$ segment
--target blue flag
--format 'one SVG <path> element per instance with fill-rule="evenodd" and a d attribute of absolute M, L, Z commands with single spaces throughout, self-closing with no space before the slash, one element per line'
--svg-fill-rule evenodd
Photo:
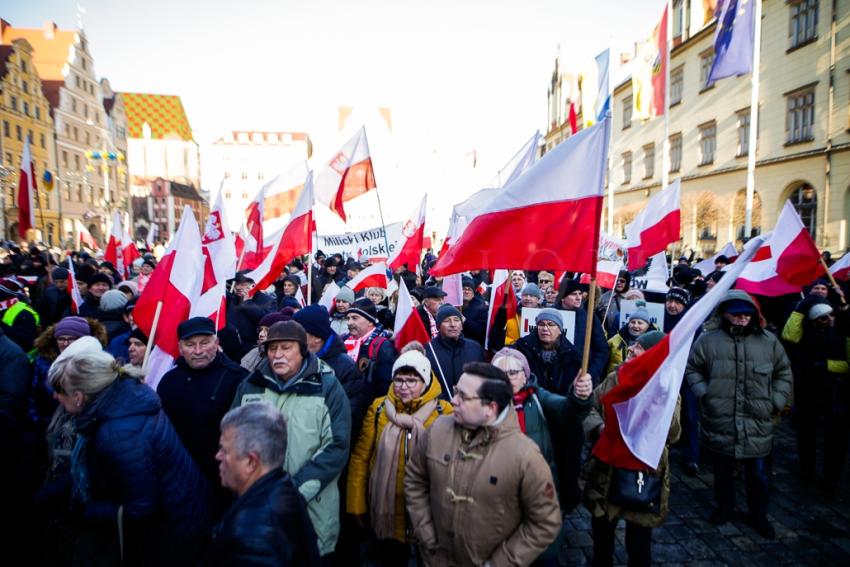
<path fill-rule="evenodd" d="M 752 72 L 755 28 L 754 11 L 755 2 L 761 0 L 719 0 L 716 12 L 718 19 L 714 42 L 715 56 L 707 81 L 706 86 L 710 86 L 717 80 L 733 76 L 740 76 Z"/>

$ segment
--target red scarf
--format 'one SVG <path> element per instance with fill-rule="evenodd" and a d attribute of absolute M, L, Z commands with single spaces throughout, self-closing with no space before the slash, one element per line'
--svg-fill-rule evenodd
<path fill-rule="evenodd" d="M 524 408 L 524 404 L 527 398 L 533 394 L 533 388 L 526 388 L 514 395 L 513 400 L 521 431 L 525 433 L 526 430 Z"/>

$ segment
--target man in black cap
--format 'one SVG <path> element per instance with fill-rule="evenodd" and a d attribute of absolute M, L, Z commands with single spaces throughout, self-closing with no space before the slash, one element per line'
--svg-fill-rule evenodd
<path fill-rule="evenodd" d="M 460 309 L 464 316 L 463 327 L 463 332 L 466 338 L 476 341 L 483 346 L 485 341 L 488 310 L 486 303 L 477 290 L 475 282 L 473 278 L 469 276 L 462 276 L 463 304 Z"/>
<path fill-rule="evenodd" d="M 47 287 L 42 295 L 41 303 L 36 307 L 41 316 L 41 322 L 44 328 L 55 323 L 62 318 L 62 314 L 70 307 L 71 299 L 68 289 L 68 285 L 69 271 L 62 267 L 57 267 L 51 273 L 52 284 Z"/>
<path fill-rule="evenodd" d="M 227 492 L 220 488 L 218 465 L 215 459 L 219 440 L 218 425 L 230 407 L 239 384 L 248 375 L 247 371 L 220 352 L 214 321 L 203 317 L 194 317 L 178 324 L 178 333 L 180 357 L 176 361 L 176 366 L 162 377 L 157 389 L 163 409 L 171 421 L 182 442 L 212 486 L 218 487 L 216 504 L 218 513 L 223 511 L 227 503 Z"/>
<path fill-rule="evenodd" d="M 377 308 L 369 298 L 361 298 L 353 303 L 346 313 L 348 324 L 349 333 L 342 337 L 347 353 L 357 364 L 366 381 L 369 396 L 373 399 L 385 394 L 389 387 L 392 379 L 392 367 L 396 357 L 396 351 L 388 334 L 380 324 L 377 315 Z"/>
<path fill-rule="evenodd" d="M 228 283 L 227 300 L 227 326 L 233 328 L 238 334 L 242 348 L 240 358 L 249 352 L 257 343 L 258 338 L 257 333 L 260 319 L 265 315 L 275 310 L 274 299 L 259 292 L 252 297 L 248 296 L 255 282 L 243 272 L 237 273 L 233 281 Z"/>
<path fill-rule="evenodd" d="M 100 299 L 107 291 L 113 287 L 113 279 L 108 275 L 100 272 L 96 272 L 87 280 L 88 290 L 83 296 L 83 305 L 79 307 L 79 316 L 90 318 L 98 318 L 100 306 Z M 70 310 L 65 315 L 71 315 Z"/>
<path fill-rule="evenodd" d="M 421 319 L 426 330 L 432 338 L 438 336 L 438 327 L 436 323 L 436 315 L 447 294 L 441 288 L 434 286 L 426 286 L 422 293 L 422 303 L 416 309 Z"/>
<path fill-rule="evenodd" d="M 464 365 L 469 362 L 484 362 L 485 358 L 484 348 L 478 343 L 465 338 L 463 334 L 463 316 L 457 308 L 449 304 L 444 304 L 439 309 L 436 318 L 438 329 L 438 336 L 432 339 L 426 346 L 426 355 L 431 363 L 431 367 L 440 379 L 444 398 L 451 399 L 453 389 L 463 372 Z"/>

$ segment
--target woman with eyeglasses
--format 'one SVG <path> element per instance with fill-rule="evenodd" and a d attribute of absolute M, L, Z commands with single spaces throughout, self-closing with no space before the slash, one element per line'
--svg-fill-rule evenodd
<path fill-rule="evenodd" d="M 404 475 L 407 462 L 414 451 L 423 432 L 440 416 L 452 412 L 451 403 L 440 399 L 442 389 L 438 380 L 433 377 L 430 363 L 420 343 L 410 343 L 395 362 L 392 371 L 392 382 L 387 396 L 376 399 L 366 413 L 358 440 L 351 454 L 347 484 L 346 509 L 362 527 L 371 526 L 377 538 L 381 563 L 387 566 L 406 565 L 410 560 L 413 528 L 407 520 L 404 496 Z"/>

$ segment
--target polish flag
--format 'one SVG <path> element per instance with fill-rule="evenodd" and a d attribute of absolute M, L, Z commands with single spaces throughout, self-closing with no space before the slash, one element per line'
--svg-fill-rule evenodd
<path fill-rule="evenodd" d="M 18 233 L 21 239 L 26 239 L 26 231 L 35 227 L 34 208 L 33 199 L 36 194 L 37 186 L 35 172 L 35 164 L 30 151 L 29 139 L 25 138 L 19 175 L 19 182 L 17 202 L 18 208 Z"/>
<path fill-rule="evenodd" d="M 573 271 L 594 272 L 597 258 L 610 120 L 603 121 L 572 136 L 550 151 L 525 173 L 498 193 L 469 224 L 458 241 L 438 261 L 431 273 L 437 275 L 460 273 L 468 270 L 507 268 L 541 270 L 556 266 Z"/>
<path fill-rule="evenodd" d="M 317 176 L 315 183 L 316 199 L 338 214 L 343 221 L 347 220 L 343 204 L 371 190 L 376 188 L 376 183 L 364 125 L 355 134 L 332 158 Z"/>
<path fill-rule="evenodd" d="M 308 253 L 311 248 L 312 211 L 314 203 L 314 190 L 312 178 L 312 172 L 309 172 L 301 193 L 287 225 L 275 233 L 274 244 L 256 268 L 246 275 L 256 282 L 251 291 L 251 295 L 270 286 L 280 275 L 288 264 L 297 256 Z"/>
<path fill-rule="evenodd" d="M 95 240 L 91 234 L 81 222 L 74 218 L 74 222 L 78 225 L 78 240 L 93 250 L 100 250 L 100 248 Z"/>
<path fill-rule="evenodd" d="M 833 275 L 834 279 L 844 281 L 850 280 L 850 253 L 845 253 L 842 257 L 829 268 L 829 273 Z"/>
<path fill-rule="evenodd" d="M 500 179 L 500 189 L 509 185 L 530 169 L 537 161 L 538 149 L 542 136 L 538 129 L 532 136 L 500 171 L 503 172 L 509 172 L 507 177 Z M 467 200 L 468 204 L 472 198 Z M 482 192 L 490 191 L 486 189 Z"/>
<path fill-rule="evenodd" d="M 379 287 L 387 290 L 388 285 L 387 267 L 384 262 L 380 262 L 371 265 L 362 271 L 345 285 L 350 288 L 355 292 L 371 287 Z"/>
<path fill-rule="evenodd" d="M 226 282 L 235 276 L 237 259 L 234 238 L 228 227 L 222 193 L 220 190 L 209 215 L 201 241 L 204 260 L 203 275 L 200 297 L 192 305 L 189 317 L 202 316 L 216 321 L 218 330 L 226 326 Z"/>
<path fill-rule="evenodd" d="M 616 281 L 619 274 L 623 267 L 623 261 L 598 260 L 596 281 L 598 286 L 602 288 L 611 289 L 615 287 Z M 590 284 L 590 274 L 584 272 L 580 279 L 580 283 L 585 284 Z"/>
<path fill-rule="evenodd" d="M 307 304 L 302 288 L 302 286 L 298 286 L 297 290 L 296 291 L 295 298 L 299 303 L 302 307 L 302 308 L 307 306 Z"/>
<path fill-rule="evenodd" d="M 628 243 L 628 270 L 636 270 L 642 268 L 650 257 L 665 250 L 667 245 L 680 239 L 681 226 L 680 203 L 680 180 L 677 179 L 665 189 L 651 197 L 644 208 L 631 223 L 626 226 L 625 230 Z"/>
<path fill-rule="evenodd" d="M 431 339 L 430 335 L 425 328 L 421 318 L 418 316 L 403 278 L 399 282 L 399 292 L 395 317 L 394 328 L 394 337 L 395 347 L 399 350 L 411 341 L 420 341 L 423 345 L 428 343 Z"/>
<path fill-rule="evenodd" d="M 155 240 L 158 232 L 158 224 L 154 223 L 149 228 L 147 236 L 145 240 L 146 245 L 146 249 L 150 252 L 152 252 L 155 244 Z"/>
<path fill-rule="evenodd" d="M 692 344 L 696 331 L 713 312 L 735 280 L 746 268 L 762 243 L 764 237 L 756 237 L 747 245 L 736 263 L 731 265 L 728 275 L 721 279 L 715 287 L 689 309 L 676 327 L 660 343 L 637 358 L 627 362 L 619 368 L 618 385 L 602 398 L 606 423 L 600 437 L 593 449 L 593 454 L 602 461 L 612 466 L 633 470 L 657 469 L 664 449 Z"/>
<path fill-rule="evenodd" d="M 245 210 L 245 219 L 235 240 L 235 248 L 238 259 L 236 269 L 239 270 L 256 268 L 268 252 L 265 248 L 263 225 L 266 188 L 276 183 L 278 177 L 265 184 L 260 188 Z"/>
<path fill-rule="evenodd" d="M 71 300 L 71 313 L 77 315 L 81 306 L 83 305 L 84 300 L 80 292 L 79 286 L 76 279 L 74 266 L 71 256 L 68 259 L 68 269 L 69 273 L 68 282 L 68 290 Z"/>
<path fill-rule="evenodd" d="M 517 316 L 518 311 L 517 308 L 517 298 L 510 281 L 510 270 L 498 269 L 493 272 L 493 278 L 491 288 L 491 295 L 488 313 L 488 322 L 486 330 L 485 344 L 485 348 L 489 348 L 489 338 L 490 330 L 494 322 L 497 309 L 503 305 L 506 307 L 508 321 Z"/>
<path fill-rule="evenodd" d="M 112 263 L 122 277 L 127 278 L 130 276 L 130 268 L 135 259 L 141 257 L 131 236 L 124 230 L 121 218 L 121 214 L 116 210 L 113 216 L 113 220 L 109 239 L 104 254 L 104 259 Z"/>
<path fill-rule="evenodd" d="M 407 265 L 408 270 L 418 272 L 423 245 L 427 195 L 422 198 L 418 211 L 403 224 L 400 241 L 396 243 L 395 249 L 388 259 L 387 264 L 393 272 Z"/>
<path fill-rule="evenodd" d="M 732 242 L 728 242 L 719 252 L 710 258 L 697 263 L 694 268 L 700 271 L 704 277 L 715 271 L 715 263 L 717 258 L 722 255 L 727 257 L 731 264 L 739 254 L 735 246 Z"/>
<path fill-rule="evenodd" d="M 336 296 L 341 290 L 340 286 L 333 281 L 331 281 L 324 289 L 318 303 L 326 308 L 330 314 L 335 307 L 335 300 Z"/>
<path fill-rule="evenodd" d="M 825 271 L 820 261 L 821 255 L 810 235 L 790 201 L 786 201 L 773 231 L 765 236 L 765 241 L 753 260 L 737 280 L 736 287 L 749 293 L 766 296 L 775 296 L 800 292 L 803 286 L 824 275 Z M 729 271 L 734 264 L 726 267 L 724 271 Z"/>

